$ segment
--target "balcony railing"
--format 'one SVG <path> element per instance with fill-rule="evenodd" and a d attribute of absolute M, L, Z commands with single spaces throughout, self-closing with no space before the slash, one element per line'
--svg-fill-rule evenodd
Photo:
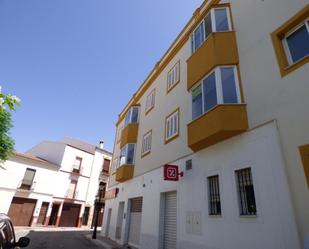
<path fill-rule="evenodd" d="M 34 190 L 36 183 L 35 181 L 31 181 L 23 179 L 23 181 L 22 179 L 18 185 L 18 189 L 32 191 Z"/>

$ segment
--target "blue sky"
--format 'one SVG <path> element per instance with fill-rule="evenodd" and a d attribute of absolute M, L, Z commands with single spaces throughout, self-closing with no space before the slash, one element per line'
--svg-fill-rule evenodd
<path fill-rule="evenodd" d="M 115 123 L 119 113 L 190 18 L 195 9 L 201 4 L 202 0 L 60 0 L 0 0 L 0 82 L 3 92 L 17 95 L 22 101 L 22 106 L 13 114 L 14 126 L 11 133 L 16 142 L 15 150 L 23 152 L 43 140 L 58 140 L 65 136 L 74 137 L 95 144 L 103 137 L 106 149 L 112 150 L 115 131 Z"/>

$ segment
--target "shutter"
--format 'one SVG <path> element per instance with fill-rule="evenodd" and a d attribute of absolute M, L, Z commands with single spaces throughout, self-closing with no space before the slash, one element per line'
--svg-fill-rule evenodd
<path fill-rule="evenodd" d="M 174 192 L 169 192 L 165 194 L 165 200 L 164 221 L 164 244 L 163 248 L 166 249 L 176 249 L 177 220 L 177 195 L 176 191 Z"/>

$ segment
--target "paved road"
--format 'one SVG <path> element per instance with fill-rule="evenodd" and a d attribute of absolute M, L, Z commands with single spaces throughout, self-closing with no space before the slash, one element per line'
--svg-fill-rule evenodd
<path fill-rule="evenodd" d="M 91 233 L 88 231 L 65 231 L 61 230 L 49 231 L 43 231 L 39 230 L 35 231 L 29 230 L 31 231 L 17 231 L 17 236 L 15 237 L 26 236 L 31 239 L 30 245 L 26 249 L 59 249 L 63 248 L 68 249 L 104 249 L 103 247 L 96 244 L 86 237 L 85 235 Z"/>

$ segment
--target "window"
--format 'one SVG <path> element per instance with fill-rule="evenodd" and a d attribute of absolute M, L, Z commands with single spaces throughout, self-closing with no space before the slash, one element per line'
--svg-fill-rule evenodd
<path fill-rule="evenodd" d="M 77 181 L 72 180 L 69 185 L 69 186 L 66 197 L 72 199 L 74 199 L 76 195 L 75 191 L 76 192 Z"/>
<path fill-rule="evenodd" d="M 123 128 L 123 124 L 121 127 L 120 125 L 117 131 L 117 143 L 119 143 L 121 139 L 121 135 Z"/>
<path fill-rule="evenodd" d="M 219 176 L 217 175 L 209 177 L 208 178 L 208 199 L 209 215 L 221 215 L 221 206 L 220 197 L 219 180 Z"/>
<path fill-rule="evenodd" d="M 309 21 L 306 21 L 303 23 L 298 27 L 292 31 L 286 34 L 284 39 L 283 40 L 285 51 L 286 54 L 288 59 L 289 65 L 291 65 L 295 63 L 309 55 Z"/>
<path fill-rule="evenodd" d="M 127 144 L 121 149 L 120 162 L 120 166 L 125 164 L 130 165 L 134 165 L 134 160 L 135 148 L 135 144 Z"/>
<path fill-rule="evenodd" d="M 74 162 L 73 165 L 72 172 L 76 173 L 80 173 L 81 166 L 82 162 L 82 158 L 80 157 L 76 157 Z"/>
<path fill-rule="evenodd" d="M 309 12 L 309 5 L 306 6 L 288 20 L 271 34 L 273 45 L 275 52 L 280 71 L 281 76 L 283 77 L 309 62 L 309 18 L 308 20 Z"/>
<path fill-rule="evenodd" d="M 152 131 L 150 131 L 146 133 L 143 137 L 142 152 L 142 156 L 144 156 L 150 153 L 151 149 L 152 133 Z"/>
<path fill-rule="evenodd" d="M 155 103 L 155 89 L 153 89 L 147 97 L 146 100 L 146 106 L 145 110 L 146 114 L 154 107 Z"/>
<path fill-rule="evenodd" d="M 27 168 L 22 181 L 21 184 L 20 189 L 30 190 L 33 184 L 34 177 L 36 172 L 36 170 L 28 168 Z"/>
<path fill-rule="evenodd" d="M 125 118 L 125 122 L 124 127 L 125 127 L 130 123 L 138 123 L 139 111 L 139 107 L 137 106 L 133 107 L 131 107 L 127 113 Z"/>
<path fill-rule="evenodd" d="M 227 7 L 222 7 L 218 8 L 215 8 L 211 9 L 207 15 L 197 28 L 195 30 L 191 36 L 191 48 L 193 54 L 210 35 L 211 33 L 216 32 L 222 32 L 231 31 L 231 24 L 229 12 L 229 8 Z"/>
<path fill-rule="evenodd" d="M 166 118 L 165 123 L 165 143 L 167 143 L 178 136 L 179 134 L 179 109 L 178 109 L 175 111 Z"/>
<path fill-rule="evenodd" d="M 252 177 L 251 172 L 251 168 L 247 168 L 235 171 L 237 184 L 238 195 L 239 209 L 240 215 L 256 215 L 257 211 L 256 210 L 256 206 L 254 190 Z"/>
<path fill-rule="evenodd" d="M 180 61 L 178 61 L 168 73 L 167 76 L 167 92 L 171 91 L 174 86 L 180 81 Z"/>
<path fill-rule="evenodd" d="M 113 162 L 112 169 L 112 173 L 115 173 L 118 167 L 118 162 L 119 162 L 118 158 L 115 158 Z"/>
<path fill-rule="evenodd" d="M 240 90 L 238 82 L 237 71 L 236 66 L 227 66 L 225 67 L 218 67 L 201 81 L 198 85 L 193 88 L 191 92 L 192 110 L 192 119 L 194 120 L 214 107 L 218 104 L 236 104 L 241 102 Z"/>
<path fill-rule="evenodd" d="M 105 159 L 103 161 L 103 173 L 109 173 L 110 161 L 111 160 Z"/>

